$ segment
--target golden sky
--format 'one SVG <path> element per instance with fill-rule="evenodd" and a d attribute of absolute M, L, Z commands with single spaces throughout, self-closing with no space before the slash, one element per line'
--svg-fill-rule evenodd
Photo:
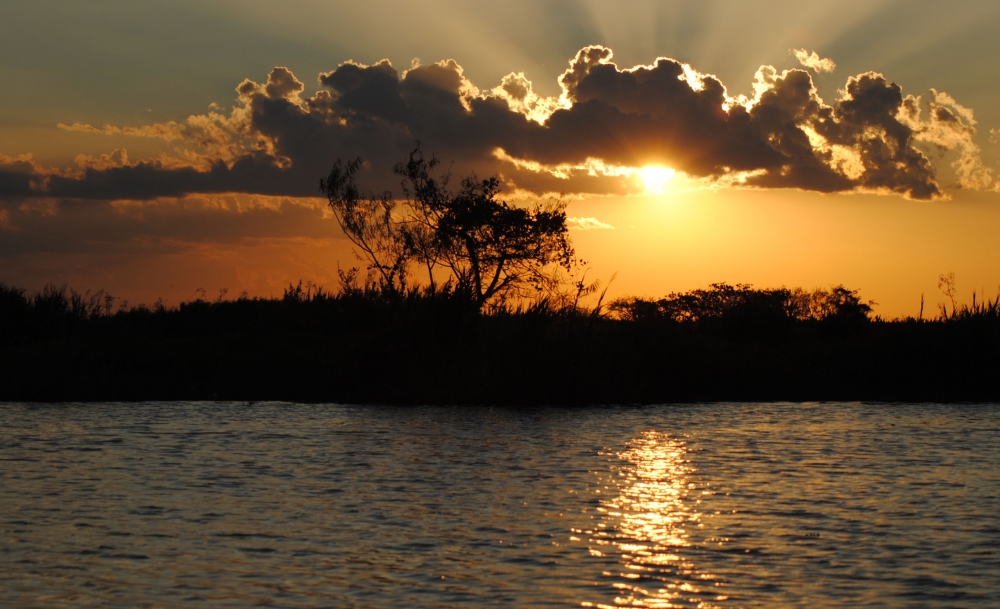
<path fill-rule="evenodd" d="M 369 189 L 399 189 L 391 169 L 418 141 L 455 173 L 499 174 L 512 200 L 566 196 L 577 253 L 592 264 L 590 279 L 617 276 L 609 294 L 659 295 L 718 282 L 813 288 L 843 283 L 880 304 L 875 311 L 887 317 L 916 314 L 922 293 L 933 309 L 939 274 L 955 271 L 960 297 L 1000 288 L 998 145 L 1000 122 L 996 2 L 884 2 L 508 2 L 488 10 L 478 2 L 178 1 L 76 3 L 41 0 L 0 7 L 0 181 L 0 280 L 34 290 L 49 282 L 100 290 L 141 303 L 163 297 L 172 304 L 195 297 L 195 289 L 270 296 L 298 279 L 333 286 L 337 268 L 358 264 L 325 209 L 317 185 L 335 159 L 362 156 L 368 161 L 362 180 Z"/>

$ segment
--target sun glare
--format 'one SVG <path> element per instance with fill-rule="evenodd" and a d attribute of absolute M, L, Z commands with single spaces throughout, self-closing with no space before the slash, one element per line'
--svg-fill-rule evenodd
<path fill-rule="evenodd" d="M 654 194 L 662 194 L 668 182 L 672 179 L 675 174 L 675 170 L 660 166 L 649 165 L 642 168 L 639 172 L 639 174 L 645 186 L 647 192 Z"/>

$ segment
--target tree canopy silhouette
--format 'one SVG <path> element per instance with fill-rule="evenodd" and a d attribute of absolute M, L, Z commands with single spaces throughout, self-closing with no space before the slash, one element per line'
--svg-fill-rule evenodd
<path fill-rule="evenodd" d="M 345 163 L 338 160 L 320 186 L 345 234 L 357 248 L 356 255 L 368 262 L 369 276 L 381 289 L 392 292 L 404 292 L 408 289 L 412 266 L 418 264 L 426 268 L 431 291 L 446 287 L 465 295 L 480 308 L 491 301 L 503 301 L 512 296 L 525 296 L 552 288 L 559 283 L 554 269 L 570 270 L 575 263 L 574 252 L 568 233 L 564 202 L 553 200 L 527 207 L 514 206 L 498 199 L 501 189 L 497 176 L 480 179 L 474 174 L 462 178 L 458 192 L 448 190 L 449 174 L 435 177 L 431 171 L 440 163 L 435 159 L 426 159 L 418 145 L 405 163 L 398 163 L 393 171 L 402 178 L 404 200 L 398 200 L 390 192 L 362 194 L 356 183 L 356 176 L 363 164 L 361 157 Z M 437 282 L 436 271 L 446 276 L 442 285 Z"/>

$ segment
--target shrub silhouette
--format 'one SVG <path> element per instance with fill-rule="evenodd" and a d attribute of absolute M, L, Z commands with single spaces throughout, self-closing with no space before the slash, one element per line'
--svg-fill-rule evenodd
<path fill-rule="evenodd" d="M 727 338 L 739 341 L 774 343 L 784 341 L 795 321 L 818 322 L 827 332 L 851 332 L 868 322 L 872 313 L 871 303 L 862 303 L 856 292 L 839 285 L 830 289 L 807 292 L 800 289 L 756 289 L 746 284 L 714 283 L 707 289 L 698 289 L 683 293 L 672 293 L 657 301 L 635 297 L 619 299 L 609 305 L 609 309 L 615 318 L 628 321 L 657 321 L 696 325 L 704 329 L 721 331 Z"/>

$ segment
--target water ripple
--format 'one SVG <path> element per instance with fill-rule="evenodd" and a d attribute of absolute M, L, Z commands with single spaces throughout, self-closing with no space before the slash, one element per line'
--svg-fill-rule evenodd
<path fill-rule="evenodd" d="M 239 607 L 261 604 L 277 607 L 785 607 L 995 607 L 1000 586 L 1000 451 L 1000 407 L 993 405 L 733 404 L 582 409 L 404 408 L 268 403 L 149 403 L 139 404 L 0 405 L 0 606 L 9 607 L 121 606 L 126 607 Z"/>

